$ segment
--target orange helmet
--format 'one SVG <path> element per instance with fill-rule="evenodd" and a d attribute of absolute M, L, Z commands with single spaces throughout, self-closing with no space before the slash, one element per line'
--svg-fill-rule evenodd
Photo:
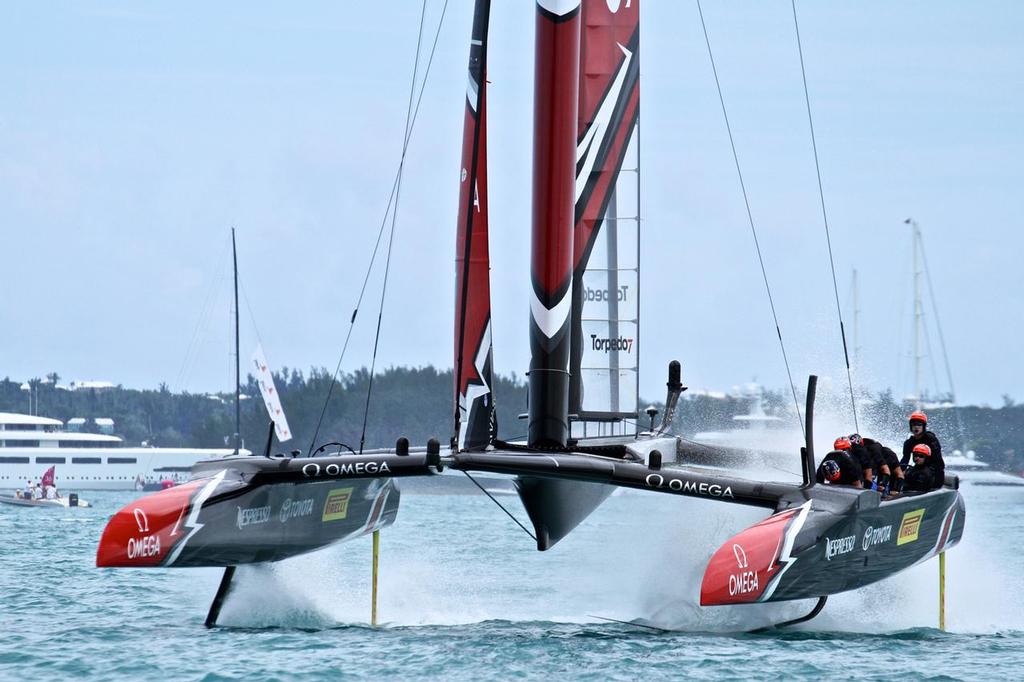
<path fill-rule="evenodd" d="M 835 440 L 834 445 L 834 450 L 849 450 L 851 447 L 851 443 L 849 439 L 845 437 L 840 437 Z"/>
<path fill-rule="evenodd" d="M 911 425 L 916 421 L 926 425 L 928 420 L 926 414 L 920 411 L 915 411 L 909 416 L 908 420 Z"/>
<path fill-rule="evenodd" d="M 912 452 L 915 456 L 920 455 L 924 457 L 927 457 L 931 455 L 931 449 L 928 445 L 921 443 L 923 444 L 918 444 L 913 447 Z"/>

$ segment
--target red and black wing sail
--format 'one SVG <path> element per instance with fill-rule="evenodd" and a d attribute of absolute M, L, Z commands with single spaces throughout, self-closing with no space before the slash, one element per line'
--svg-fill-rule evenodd
<path fill-rule="evenodd" d="M 635 417 L 637 410 L 639 291 L 639 162 L 637 129 L 639 108 L 639 0 L 601 1 L 583 2 L 580 54 L 575 210 L 570 410 L 584 420 L 590 417 Z"/>
<path fill-rule="evenodd" d="M 490 0 L 476 0 L 468 70 L 456 248 L 456 302 L 454 363 L 455 391 L 455 434 L 453 446 L 459 450 L 484 447 L 492 441 L 496 430 L 492 385 L 491 303 L 490 298 L 487 194 L 486 117 L 486 61 Z"/>
<path fill-rule="evenodd" d="M 537 447 L 565 447 L 569 436 L 569 408 L 574 209 L 575 161 L 576 154 L 580 20 L 580 0 L 536 0 L 535 42 L 531 251 L 530 350 L 531 356 L 528 377 L 528 444 Z"/>

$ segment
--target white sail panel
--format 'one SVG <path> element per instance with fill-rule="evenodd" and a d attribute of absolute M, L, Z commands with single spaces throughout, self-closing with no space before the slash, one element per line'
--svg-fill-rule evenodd
<path fill-rule="evenodd" d="M 606 206 L 581 279 L 580 327 L 582 352 L 579 368 L 580 398 L 578 409 L 580 417 L 595 416 L 632 416 L 637 414 L 639 353 L 639 219 L 636 134 L 635 127 Z"/>

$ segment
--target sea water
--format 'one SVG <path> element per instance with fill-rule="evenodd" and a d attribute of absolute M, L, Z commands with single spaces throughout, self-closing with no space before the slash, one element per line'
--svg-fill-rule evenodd
<path fill-rule="evenodd" d="M 378 627 L 370 627 L 371 542 L 368 537 L 266 567 L 239 569 L 218 628 L 206 630 L 202 623 L 222 572 L 218 569 L 96 569 L 95 549 L 105 522 L 135 493 L 83 493 L 94 508 L 57 510 L 0 507 L 0 679 L 227 680 L 433 678 L 709 679 L 868 678 L 990 679 L 1019 677 L 1024 666 L 1024 602 L 1020 590 L 1024 536 L 1024 489 L 964 486 L 968 519 L 963 542 L 947 554 L 946 633 L 938 629 L 938 561 L 932 560 L 869 588 L 831 598 L 820 617 L 794 628 L 755 634 L 746 631 L 807 613 L 814 603 L 700 608 L 698 601 L 702 571 L 712 552 L 732 535 L 765 516 L 764 510 L 634 491 L 609 498 L 584 524 L 545 553 L 486 496 L 404 495 L 397 523 L 381 532 Z M 497 498 L 525 521 L 516 497 Z M 602 619 L 643 622 L 651 628 Z"/>

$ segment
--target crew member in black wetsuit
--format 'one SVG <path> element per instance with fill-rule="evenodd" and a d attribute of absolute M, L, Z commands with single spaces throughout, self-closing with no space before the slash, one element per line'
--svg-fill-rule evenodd
<path fill-rule="evenodd" d="M 878 488 L 879 492 L 884 496 L 896 496 L 902 491 L 904 483 L 904 474 L 898 457 L 894 451 L 876 440 L 864 437 L 861 443 L 871 452 L 874 460 L 883 462 Z M 887 476 L 889 480 L 881 480 Z"/>
<path fill-rule="evenodd" d="M 936 435 L 927 429 L 927 417 L 924 412 L 916 411 L 910 415 L 909 420 L 911 435 L 904 443 L 901 465 L 906 467 L 910 460 L 915 445 L 923 444 L 929 447 L 930 453 L 926 459 L 926 464 L 932 472 L 932 480 L 937 484 L 933 487 L 941 487 L 944 482 L 944 461 L 942 457 L 941 445 Z"/>
<path fill-rule="evenodd" d="M 907 491 L 926 492 L 942 487 L 942 479 L 936 479 L 933 468 L 929 466 L 929 461 L 932 455 L 930 447 L 922 443 L 913 446 L 911 453 L 914 459 L 914 466 L 910 468 L 906 475 L 906 487 Z"/>
<path fill-rule="evenodd" d="M 851 447 L 851 454 L 860 463 L 864 473 L 864 488 L 884 490 L 884 485 L 888 482 L 889 474 L 888 467 L 885 463 L 880 453 L 866 446 L 860 434 L 854 433 L 848 437 Z"/>
<path fill-rule="evenodd" d="M 827 454 L 817 469 L 816 478 L 818 483 L 828 483 L 834 485 L 847 485 L 857 488 L 862 488 L 862 480 L 863 474 L 860 466 L 849 453 L 850 444 L 847 438 L 838 438 L 834 444 L 834 450 Z"/>

